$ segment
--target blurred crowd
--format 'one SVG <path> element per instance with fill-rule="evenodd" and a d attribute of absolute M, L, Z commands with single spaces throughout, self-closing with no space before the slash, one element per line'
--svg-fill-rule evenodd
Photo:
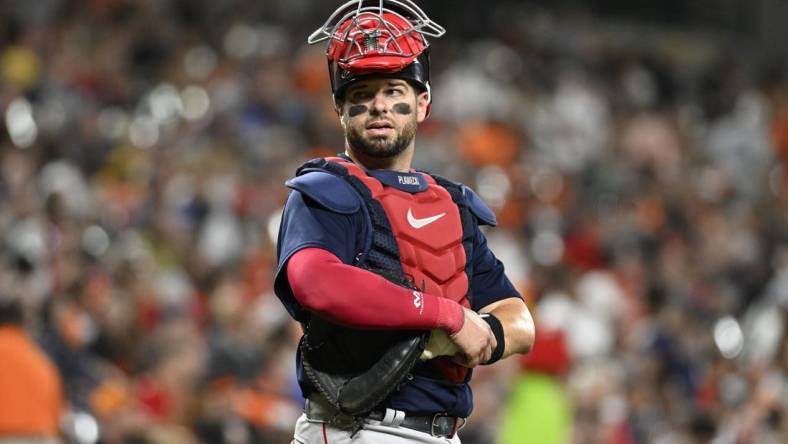
<path fill-rule="evenodd" d="M 449 29 L 446 37 L 433 43 L 434 113 L 418 132 L 416 166 L 471 185 L 498 214 L 500 227 L 488 232 L 489 242 L 536 315 L 538 340 L 533 354 L 478 370 L 473 383 L 477 409 L 460 435 L 464 443 L 788 443 L 788 67 L 722 42 L 718 35 L 553 12 L 518 2 L 501 2 L 477 36 L 463 18 L 427 11 Z M 323 47 L 306 47 L 306 37 L 336 5 L 304 1 L 168 0 L 5 0 L 0 15 L 0 291 L 23 308 L 25 326 L 57 368 L 68 408 L 62 424 L 69 443 L 287 443 L 303 404 L 295 381 L 294 354 L 300 332 L 272 293 L 276 232 L 287 191 L 283 183 L 305 159 L 340 152 L 343 140 L 331 102 Z"/>

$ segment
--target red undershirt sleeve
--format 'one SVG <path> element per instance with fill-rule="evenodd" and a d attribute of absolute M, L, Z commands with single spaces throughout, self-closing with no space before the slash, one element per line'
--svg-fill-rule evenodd
<path fill-rule="evenodd" d="M 287 263 L 287 277 L 294 296 L 301 305 L 316 314 L 338 324 L 359 328 L 428 330 L 440 327 L 452 335 L 461 329 L 464 318 L 464 312 L 460 304 L 448 299 L 399 286 L 369 271 L 342 263 L 339 258 L 326 250 L 318 248 L 306 248 L 295 253 Z"/>

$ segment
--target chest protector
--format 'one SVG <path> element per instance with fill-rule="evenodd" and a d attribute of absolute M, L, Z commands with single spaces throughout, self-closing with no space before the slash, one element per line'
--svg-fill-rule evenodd
<path fill-rule="evenodd" d="M 426 190 L 410 193 L 384 184 L 357 165 L 341 157 L 311 160 L 298 169 L 297 175 L 318 171 L 326 172 L 345 180 L 360 197 L 371 233 L 365 250 L 358 255 L 353 265 L 372 271 L 398 284 L 456 301 L 465 307 L 471 307 L 469 287 L 473 241 L 477 220 L 460 185 L 436 176 L 424 174 L 427 184 Z M 308 325 L 301 349 L 305 370 L 314 384 L 330 400 L 337 397 L 332 391 L 341 389 L 347 382 L 325 382 L 325 374 L 363 375 L 372 367 L 388 359 L 380 353 L 398 346 L 412 349 L 397 351 L 398 356 L 406 354 L 414 361 L 392 378 L 398 378 L 395 384 L 377 395 L 378 399 L 365 404 L 377 404 L 391 392 L 407 373 L 419 374 L 457 384 L 466 383 L 470 376 L 469 369 L 452 363 L 448 357 L 441 357 L 422 363 L 416 361 L 428 339 L 428 333 L 375 330 L 360 330 L 337 326 L 313 316 Z"/>

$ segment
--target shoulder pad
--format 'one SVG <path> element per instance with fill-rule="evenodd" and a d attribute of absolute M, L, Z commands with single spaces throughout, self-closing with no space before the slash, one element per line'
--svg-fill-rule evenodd
<path fill-rule="evenodd" d="M 341 178 L 332 174 L 321 171 L 307 171 L 307 172 L 287 181 L 285 185 L 292 189 L 300 192 L 316 202 L 323 207 L 331 211 L 342 214 L 352 214 L 359 210 L 361 203 L 359 196 L 351 186 Z"/>
<path fill-rule="evenodd" d="M 469 208 L 473 214 L 478 220 L 480 225 L 485 224 L 485 225 L 496 226 L 497 224 L 497 220 L 494 213 L 472 189 L 464 185 L 461 186 L 463 196 Z"/>

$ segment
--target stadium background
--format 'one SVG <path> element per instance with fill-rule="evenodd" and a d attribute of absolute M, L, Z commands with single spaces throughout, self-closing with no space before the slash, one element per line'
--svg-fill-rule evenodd
<path fill-rule="evenodd" d="M 418 134 L 416 165 L 471 184 L 499 214 L 500 226 L 488 238 L 537 317 L 538 341 L 533 355 L 478 370 L 474 383 L 476 411 L 461 435 L 464 443 L 788 443 L 788 343 L 785 332 L 788 308 L 788 7 L 786 1 L 439 1 L 421 2 L 430 15 L 449 30 L 446 37 L 433 42 L 434 113 Z M 65 422 L 74 442 L 121 443 L 285 443 L 301 405 L 293 374 L 293 355 L 298 333 L 271 292 L 277 220 L 287 191 L 282 184 L 303 160 L 339 151 L 343 140 L 331 107 L 323 49 L 306 47 L 306 36 L 326 19 L 336 2 L 208 0 L 1 0 L 0 5 L 0 243 L 0 283 L 6 296 L 24 304 L 27 326 L 59 369 L 71 411 Z"/>

